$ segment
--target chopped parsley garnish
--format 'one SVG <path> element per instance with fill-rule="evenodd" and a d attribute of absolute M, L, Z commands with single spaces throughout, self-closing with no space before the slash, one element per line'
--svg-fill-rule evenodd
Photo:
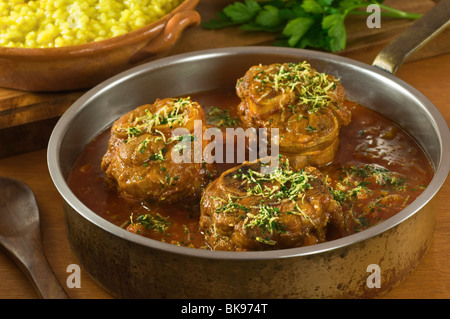
<path fill-rule="evenodd" d="M 334 200 L 342 206 L 348 220 L 353 221 L 355 225 L 353 231 L 360 231 L 370 226 L 373 222 L 377 220 L 377 214 L 386 209 L 391 205 L 395 205 L 399 207 L 406 206 L 409 197 L 405 193 L 407 185 L 407 178 L 398 173 L 393 172 L 381 166 L 373 164 L 367 164 L 363 165 L 354 165 L 341 168 L 339 177 L 329 188 L 333 196 Z"/>
<path fill-rule="evenodd" d="M 184 118 L 188 112 L 188 106 L 190 106 L 192 102 L 189 97 L 187 98 L 175 98 L 169 103 L 158 109 L 155 113 L 151 113 L 148 109 L 145 110 L 145 114 L 141 116 L 135 117 L 132 115 L 124 128 L 127 132 L 128 138 L 126 141 L 146 133 L 159 133 L 165 140 L 164 134 L 156 130 L 155 131 L 155 126 L 169 124 L 171 128 L 175 124 L 182 124 Z"/>
<path fill-rule="evenodd" d="M 285 214 L 291 214 L 298 215 L 313 224 L 313 222 L 306 213 L 302 212 L 296 202 L 298 200 L 303 200 L 305 191 L 312 188 L 311 181 L 318 178 L 305 170 L 297 171 L 291 170 L 287 161 L 286 161 L 273 171 L 265 174 L 251 169 L 245 171 L 241 169 L 232 177 L 243 183 L 247 188 L 247 196 L 255 196 L 260 198 L 260 202 L 256 205 L 246 206 L 241 204 L 242 197 L 228 195 L 227 199 L 216 197 L 211 198 L 217 202 L 220 202 L 216 208 L 215 213 L 236 213 L 241 212 L 240 218 L 244 219 L 244 225 L 248 228 L 259 227 L 263 234 L 285 233 L 285 226 L 279 220 L 282 213 L 279 207 L 281 201 L 286 200 L 293 202 L 293 210 Z M 256 240 L 269 245 L 273 245 L 277 243 L 269 238 L 257 237 Z"/>
<path fill-rule="evenodd" d="M 221 109 L 214 106 L 212 106 L 208 112 L 206 117 L 207 119 L 207 124 L 211 126 L 214 126 L 220 128 L 234 127 L 239 124 L 239 119 L 235 118 L 232 117 L 228 111 L 228 110 Z"/>
<path fill-rule="evenodd" d="M 214 200 L 218 200 L 222 202 L 222 206 L 221 204 L 217 209 L 216 207 L 215 213 L 220 213 L 235 212 L 239 210 L 248 211 L 251 209 L 247 207 L 239 204 L 235 201 L 238 197 L 232 196 L 230 193 L 226 196 L 228 197 L 228 201 L 225 200 L 219 197 L 213 197 Z"/>
<path fill-rule="evenodd" d="M 247 213 L 247 218 L 245 222 L 246 227 L 252 227 L 256 226 L 262 229 L 263 233 L 267 230 L 271 235 L 275 231 L 279 233 L 284 233 L 284 225 L 277 222 L 278 218 L 279 220 L 280 211 L 278 207 L 270 206 L 271 205 L 260 204 L 258 207 L 258 214 L 255 215 L 251 213 Z"/>
<path fill-rule="evenodd" d="M 381 186 L 394 188 L 396 190 L 403 190 L 406 186 L 406 177 L 401 176 L 383 167 L 379 167 L 374 165 L 367 164 L 363 166 L 353 166 L 346 168 L 342 168 L 342 173 L 346 179 L 353 177 L 360 177 L 364 179 L 374 178 L 376 183 Z"/>
<path fill-rule="evenodd" d="M 327 107 L 331 101 L 330 93 L 335 89 L 339 80 L 324 73 L 318 72 L 311 68 L 310 64 L 304 61 L 299 63 L 293 63 L 277 64 L 265 69 L 261 67 L 261 72 L 253 79 L 259 83 L 259 91 L 261 92 L 268 88 L 277 92 L 294 92 L 298 102 L 295 104 L 288 105 L 290 109 L 294 114 L 298 105 L 308 105 L 308 113 L 314 113 L 323 107 Z M 263 94 L 269 94 L 267 92 Z"/>
<path fill-rule="evenodd" d="M 150 156 L 150 160 L 153 161 L 165 161 L 164 155 L 167 151 L 164 148 L 159 151 L 159 152 L 154 154 Z"/>
<path fill-rule="evenodd" d="M 130 219 L 131 225 L 141 225 L 146 228 L 146 229 L 155 231 L 160 233 L 164 233 L 167 231 L 168 227 L 172 225 L 172 222 L 170 222 L 168 217 L 164 217 L 158 213 L 156 214 L 145 214 L 139 215 L 136 219 L 136 221 L 133 221 L 133 214 L 130 215 Z"/>
<path fill-rule="evenodd" d="M 280 166 L 270 173 L 263 174 L 257 171 L 251 170 L 247 170 L 245 173 L 241 170 L 232 177 L 242 180 L 253 187 L 248 188 L 247 194 L 250 196 L 258 196 L 269 199 L 276 199 L 278 202 L 284 199 L 296 200 L 304 191 L 311 188 L 310 179 L 315 177 L 303 170 L 297 172 L 290 169 L 286 163 L 280 163 Z"/>

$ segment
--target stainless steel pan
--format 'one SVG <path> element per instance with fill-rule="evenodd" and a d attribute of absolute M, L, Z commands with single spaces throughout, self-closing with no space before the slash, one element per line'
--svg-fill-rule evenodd
<path fill-rule="evenodd" d="M 407 55 L 417 48 L 416 44 L 408 46 L 405 51 L 392 55 L 403 42 L 395 42 L 379 55 L 372 66 L 331 54 L 287 48 L 265 47 L 240 47 L 200 51 L 166 58 L 134 68 L 108 80 L 89 91 L 71 106 L 55 127 L 48 146 L 48 166 L 55 185 L 63 198 L 68 238 L 72 249 L 80 264 L 98 283 L 115 296 L 126 298 L 357 298 L 374 297 L 389 290 L 406 276 L 417 264 L 428 248 L 433 236 L 435 221 L 433 198 L 447 177 L 450 163 L 450 136 L 448 126 L 441 115 L 428 99 L 415 89 L 385 70 L 393 73 Z M 70 190 L 65 179 L 74 161 L 89 141 L 109 126 L 122 114 L 140 105 L 156 99 L 235 85 L 236 79 L 255 63 L 273 63 L 306 60 L 320 71 L 332 74 L 340 78 L 348 94 L 348 98 L 376 110 L 395 121 L 410 133 L 426 151 L 435 170 L 435 176 L 421 196 L 408 207 L 390 219 L 363 232 L 337 240 L 307 247 L 265 252 L 223 252 L 199 250 L 162 243 L 133 234 L 106 221 L 87 208 Z M 443 1 L 409 30 L 417 35 L 430 20 L 438 25 L 432 26 L 426 37 L 447 23 L 450 15 L 450 1 Z M 378 265 L 380 272 L 380 288 L 370 284 L 372 265 Z M 406 37 L 407 45 L 412 43 L 410 38 Z"/>

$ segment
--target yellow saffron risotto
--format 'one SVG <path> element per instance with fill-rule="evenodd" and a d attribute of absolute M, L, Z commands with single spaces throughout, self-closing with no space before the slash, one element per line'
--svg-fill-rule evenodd
<path fill-rule="evenodd" d="M 81 0 L 69 1 L 63 0 L 45 1 L 32 1 L 18 0 L 8 1 L 0 0 L 0 46 L 7 47 L 40 48 L 59 47 L 75 45 L 102 40 L 124 34 L 142 27 L 157 20 L 178 6 L 184 0 L 127 0 L 123 1 L 107 0 Z"/>

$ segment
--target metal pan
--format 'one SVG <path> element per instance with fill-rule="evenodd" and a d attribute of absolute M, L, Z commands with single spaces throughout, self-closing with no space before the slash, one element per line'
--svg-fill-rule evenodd
<path fill-rule="evenodd" d="M 412 45 L 392 59 L 392 54 L 405 39 L 411 45 L 410 37 L 402 37 L 380 53 L 373 66 L 330 54 L 298 49 L 267 47 L 241 47 L 201 51 L 166 58 L 131 69 L 102 83 L 88 92 L 72 105 L 56 125 L 48 146 L 48 166 L 54 183 L 63 198 L 68 238 L 72 249 L 80 264 L 96 281 L 114 296 L 126 298 L 360 298 L 373 297 L 388 291 L 405 277 L 418 263 L 431 243 L 435 222 L 433 198 L 448 176 L 450 161 L 450 134 L 445 120 L 428 99 L 415 89 L 385 70 L 392 72 L 417 45 Z M 236 80 L 253 64 L 296 61 L 307 60 L 320 71 L 332 74 L 340 78 L 348 94 L 348 98 L 378 111 L 399 124 L 416 139 L 428 155 L 435 171 L 435 177 L 419 198 L 398 214 L 382 223 L 360 233 L 336 240 L 308 247 L 264 252 L 225 252 L 201 250 L 177 246 L 148 239 L 128 232 L 106 221 L 87 208 L 70 190 L 65 179 L 75 160 L 87 143 L 121 115 L 138 106 L 154 99 L 193 93 L 218 88 L 234 86 Z M 435 24 L 425 38 L 448 22 L 450 14 L 450 1 L 442 1 L 407 32 L 417 35 L 430 20 Z M 380 288 L 368 283 L 372 264 L 379 266 Z"/>

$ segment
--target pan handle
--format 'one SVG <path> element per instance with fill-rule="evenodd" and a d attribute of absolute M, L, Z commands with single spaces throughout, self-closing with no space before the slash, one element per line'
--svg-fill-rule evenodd
<path fill-rule="evenodd" d="M 376 57 L 372 64 L 374 66 L 390 73 L 394 75 L 399 66 L 412 54 L 421 48 L 450 24 L 450 0 L 442 0 L 426 13 L 402 34 L 392 42 L 385 47 Z"/>

